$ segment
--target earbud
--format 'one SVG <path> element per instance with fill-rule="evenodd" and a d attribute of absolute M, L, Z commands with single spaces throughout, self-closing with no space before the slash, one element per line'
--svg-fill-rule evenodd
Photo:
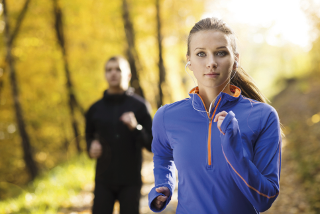
<path fill-rule="evenodd" d="M 193 109 L 199 112 L 205 112 L 210 114 L 210 113 L 212 109 L 212 105 L 215 101 L 218 96 L 210 103 L 209 112 L 200 110 L 201 109 L 196 109 L 194 105 L 194 98 L 195 92 L 191 93 L 193 94 L 192 99 L 192 105 Z M 195 86 L 196 86 L 196 83 L 194 79 L 189 73 L 187 70 L 187 66 L 192 64 L 190 63 L 192 62 L 188 61 L 185 66 L 185 71 L 191 78 Z M 221 91 L 222 92 L 231 81 L 235 75 L 237 71 L 238 70 L 233 70 L 235 71 L 233 75 L 229 80 L 228 82 Z M 238 68 L 238 63 L 237 61 L 233 62 L 235 63 L 237 68 Z M 230 75 L 231 73 L 233 71 L 230 71 Z"/>

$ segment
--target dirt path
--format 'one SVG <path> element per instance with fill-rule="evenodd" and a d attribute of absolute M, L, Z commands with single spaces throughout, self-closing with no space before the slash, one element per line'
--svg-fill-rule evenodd
<path fill-rule="evenodd" d="M 296 165 L 290 158 L 290 152 L 285 148 L 286 143 L 284 140 L 283 147 L 282 161 L 281 182 L 280 181 L 281 189 L 281 193 L 273 205 L 268 211 L 263 213 L 270 214 L 313 214 L 309 209 L 305 195 L 306 194 L 295 173 L 296 169 Z M 141 192 L 142 195 L 140 203 L 140 214 L 154 214 L 148 207 L 148 194 L 150 190 L 154 185 L 153 168 L 152 155 L 149 153 L 145 153 L 142 171 L 143 186 Z M 80 194 L 72 200 L 74 202 L 75 206 L 69 209 L 61 209 L 59 214 L 91 214 L 91 209 L 93 196 L 92 192 L 94 184 L 88 184 Z M 177 206 L 177 191 L 176 189 L 170 203 L 162 214 L 174 214 Z M 117 202 L 115 206 L 114 214 L 119 214 L 119 204 Z"/>
<path fill-rule="evenodd" d="M 142 175 L 143 185 L 141 190 L 140 211 L 141 214 L 153 214 L 153 212 L 149 209 L 148 204 L 148 194 L 150 190 L 154 185 L 153 166 L 152 158 L 152 154 L 144 151 L 144 160 L 141 173 Z M 61 208 L 57 214 L 91 214 L 92 201 L 93 201 L 94 196 L 93 194 L 94 184 L 93 182 L 86 185 L 80 193 L 75 197 L 71 199 L 72 204 L 73 206 L 69 208 Z M 176 209 L 177 203 L 177 190 L 175 190 L 170 203 L 167 207 L 165 211 L 161 212 L 163 214 L 174 214 Z M 119 214 L 119 204 L 116 201 L 113 214 Z"/>
<path fill-rule="evenodd" d="M 284 139 L 283 143 L 282 158 L 282 166 L 280 184 L 280 194 L 277 199 L 269 210 L 263 213 L 268 214 L 315 214 L 309 211 L 309 207 L 308 203 L 306 199 L 306 193 L 302 186 L 301 182 L 298 178 L 296 173 L 297 169 L 297 165 L 295 163 L 290 157 L 291 152 L 290 152 L 289 148 L 286 148 L 286 142 Z"/>

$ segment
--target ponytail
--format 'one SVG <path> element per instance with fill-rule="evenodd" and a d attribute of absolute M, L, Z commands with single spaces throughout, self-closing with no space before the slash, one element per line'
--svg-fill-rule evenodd
<path fill-rule="evenodd" d="M 237 69 L 235 76 L 234 74 L 235 71 L 232 72 L 231 76 L 234 76 L 231 81 L 231 84 L 236 86 L 240 88 L 241 90 L 242 95 L 243 95 L 248 98 L 256 100 L 260 102 L 266 103 L 270 101 L 262 94 L 262 93 L 256 85 L 254 81 L 250 75 L 240 66 Z"/>

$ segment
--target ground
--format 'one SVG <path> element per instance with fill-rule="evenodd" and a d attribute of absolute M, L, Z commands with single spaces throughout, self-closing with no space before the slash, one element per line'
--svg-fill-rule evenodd
<path fill-rule="evenodd" d="M 280 195 L 269 210 L 263 213 L 270 214 L 283 214 L 281 213 L 290 214 L 313 214 L 307 210 L 309 210 L 308 204 L 305 198 L 303 188 L 295 172 L 296 171 L 296 167 L 294 163 L 290 158 L 289 152 L 286 149 L 286 142 L 284 139 L 282 154 L 282 166 L 280 186 L 281 186 Z M 144 152 L 144 160 L 142 170 L 143 186 L 141 192 L 142 195 L 140 203 L 140 214 L 152 214 L 148 206 L 148 193 L 154 184 L 153 169 L 152 154 Z M 59 214 L 91 214 L 91 209 L 93 197 L 94 197 L 92 193 L 94 186 L 93 182 L 86 185 L 81 193 L 73 199 L 73 207 L 66 209 L 60 209 Z M 170 203 L 162 213 L 163 214 L 174 214 L 177 206 L 177 191 L 176 189 Z M 119 214 L 119 203 L 115 204 L 114 214 Z"/>

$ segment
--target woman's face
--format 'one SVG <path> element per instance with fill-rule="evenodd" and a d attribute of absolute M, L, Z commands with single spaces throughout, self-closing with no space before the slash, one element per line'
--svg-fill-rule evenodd
<path fill-rule="evenodd" d="M 225 83 L 229 80 L 231 71 L 235 69 L 234 56 L 230 42 L 229 37 L 220 31 L 210 30 L 198 32 L 192 35 L 190 43 L 190 56 L 186 56 L 191 63 L 189 66 L 190 70 L 192 70 L 198 82 L 199 88 L 207 87 L 212 88 L 217 88 L 221 90 L 225 85 Z"/>

